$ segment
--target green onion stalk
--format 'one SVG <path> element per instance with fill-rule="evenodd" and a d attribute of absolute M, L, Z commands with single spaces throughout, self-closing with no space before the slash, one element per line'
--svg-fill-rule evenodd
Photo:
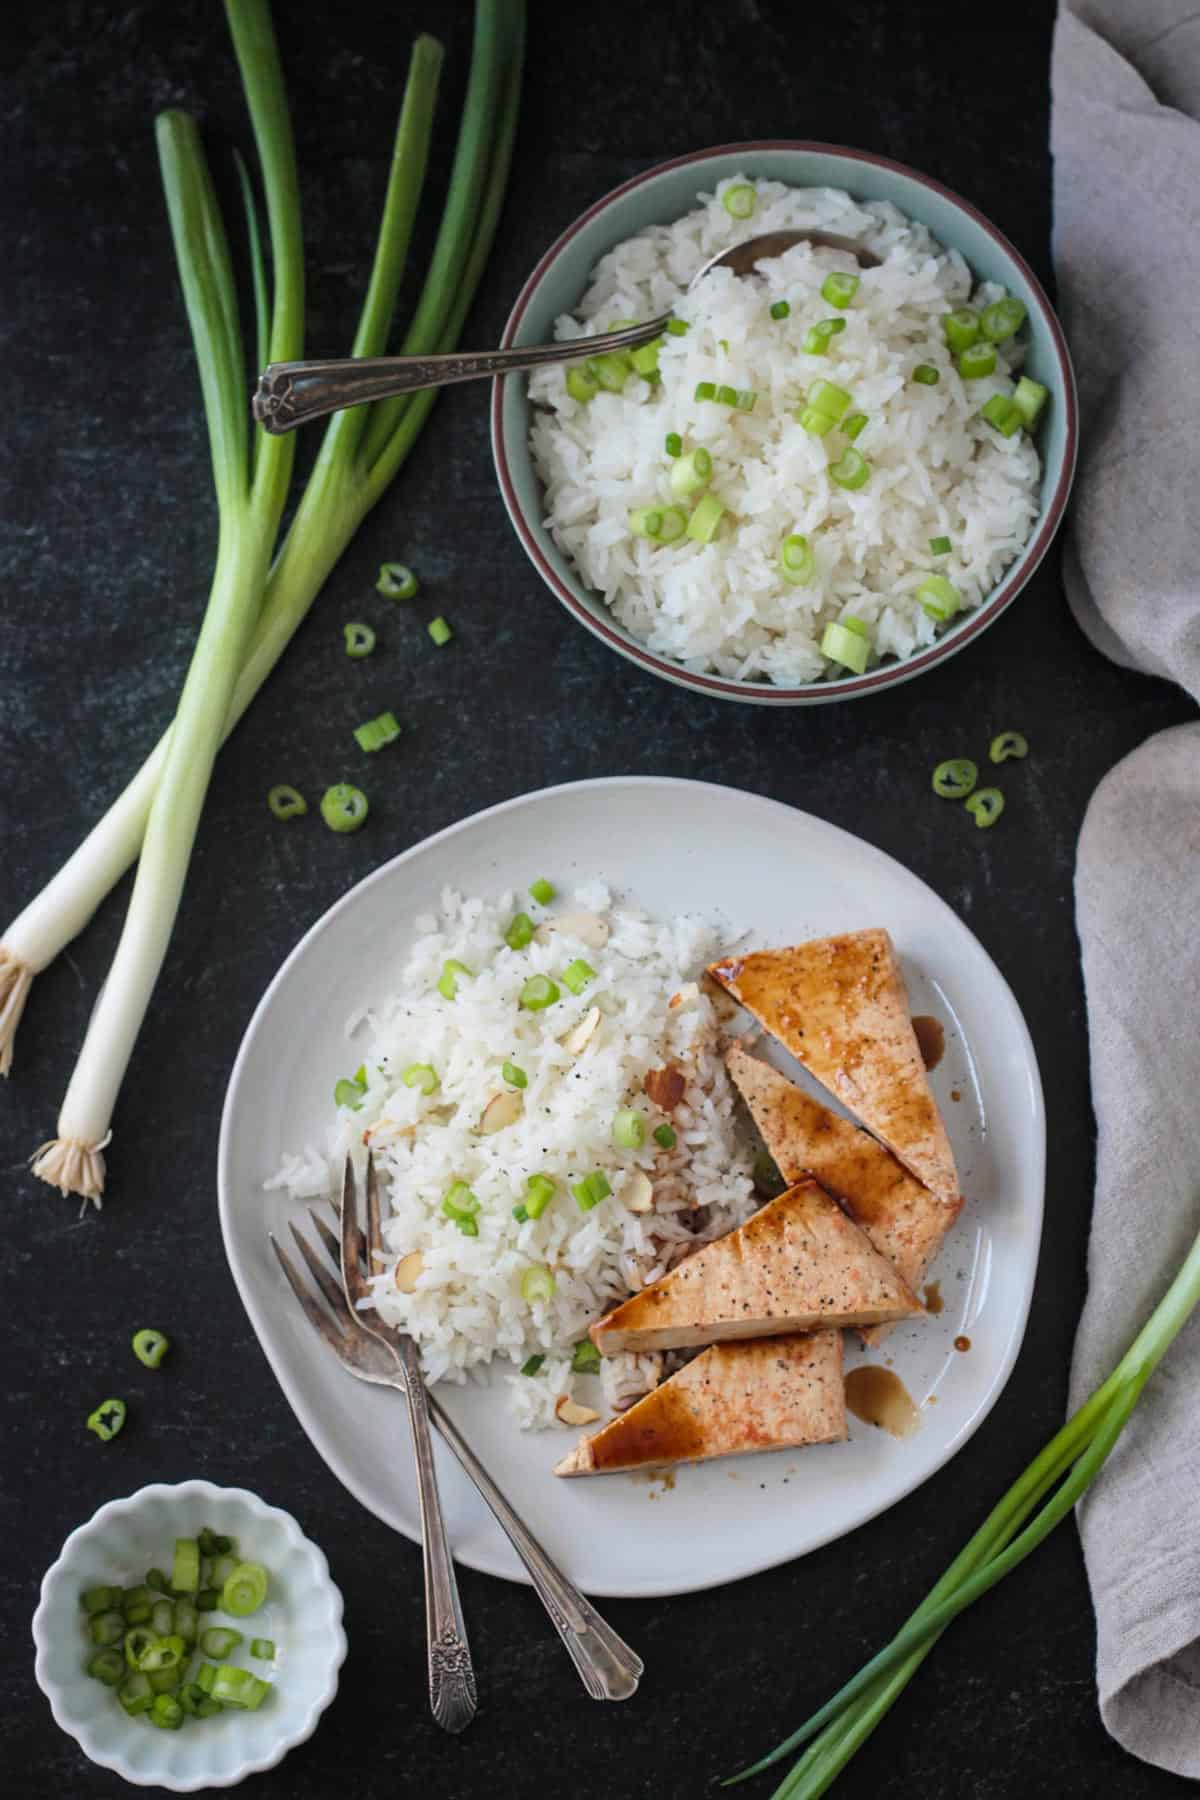
<path fill-rule="evenodd" d="M 1113 1372 L 1040 1453 L 1010 1489 L 889 1645 L 874 1657 L 839 1692 L 771 1752 L 724 1784 L 732 1786 L 781 1762 L 803 1746 L 802 1753 L 774 1791 L 773 1800 L 814 1800 L 824 1793 L 891 1708 L 951 1621 L 1025 1559 L 1071 1511 L 1099 1472 L 1116 1443 L 1149 1378 L 1200 1301 L 1200 1239 L 1199 1235 L 1161 1301 Z"/>
<path fill-rule="evenodd" d="M 286 538 L 275 556 L 219 732 L 226 737 L 243 715 L 293 636 L 355 532 L 403 466 L 433 406 L 435 389 L 336 414 L 325 429 L 322 447 Z M 525 14 L 519 0 L 479 0 L 468 86 L 446 203 L 430 267 L 401 349 L 406 355 L 450 351 L 456 344 L 493 242 L 507 180 L 519 106 Z M 0 1074 L 11 1065 L 12 1042 L 33 977 L 66 946 L 141 852 L 175 735 L 173 725 L 129 786 L 35 901 L 13 922 L 0 943 Z M 423 36 L 414 47 L 372 270 L 352 354 L 374 356 L 386 348 L 424 179 L 442 50 L 435 40 Z M 62 1189 L 99 1202 L 103 1186 L 103 1142 L 109 1126 L 96 1105 L 87 1121 L 86 1156 L 40 1156 L 35 1168 Z M 134 1039 L 129 1036 L 108 1104 L 110 1110 Z"/>

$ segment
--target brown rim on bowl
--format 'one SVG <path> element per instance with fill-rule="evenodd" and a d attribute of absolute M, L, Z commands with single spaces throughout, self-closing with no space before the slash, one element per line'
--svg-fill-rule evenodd
<path fill-rule="evenodd" d="M 562 250 L 581 229 L 626 194 L 667 171 L 721 157 L 780 150 L 815 153 L 892 170 L 945 197 L 977 223 L 1020 270 L 1043 311 L 1061 373 L 1066 415 L 1066 441 L 1060 474 L 1042 520 L 1028 550 L 1028 561 L 1020 575 L 1007 577 L 989 600 L 952 632 L 921 652 L 859 677 L 787 687 L 692 671 L 682 664 L 658 655 L 605 619 L 591 614 L 549 563 L 527 523 L 515 491 L 503 438 L 503 395 L 506 376 L 494 379 L 491 409 L 492 450 L 505 506 L 524 549 L 545 582 L 580 623 L 615 649 L 664 677 L 722 697 L 785 705 L 804 699 L 853 697 L 908 679 L 960 649 L 995 619 L 1010 604 L 1041 564 L 1060 523 L 1071 487 L 1077 453 L 1078 419 L 1073 368 L 1062 327 L 1036 275 L 1015 247 L 978 209 L 949 187 L 892 158 L 830 144 L 804 140 L 754 140 L 715 146 L 662 162 L 610 190 L 567 227 L 541 257 L 521 289 L 504 328 L 500 347 L 512 346 L 535 288 Z"/>

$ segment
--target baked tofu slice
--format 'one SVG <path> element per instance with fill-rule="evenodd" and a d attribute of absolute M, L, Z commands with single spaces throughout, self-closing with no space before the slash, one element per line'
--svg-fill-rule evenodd
<path fill-rule="evenodd" d="M 591 1327 L 591 1338 L 602 1354 L 669 1349 L 823 1329 L 891 1322 L 923 1311 L 908 1286 L 818 1183 L 805 1180 L 770 1202 L 741 1226 L 697 1251 L 658 1281 L 628 1299 Z"/>
<path fill-rule="evenodd" d="M 839 1441 L 847 1436 L 840 1332 L 828 1330 L 806 1335 L 784 1336 L 712 1345 L 624 1413 L 580 1443 L 554 1470 L 558 1476 L 569 1477 L 663 1467 L 726 1456 Z"/>
<path fill-rule="evenodd" d="M 896 1155 L 910 1172 L 948 1206 L 959 1203 L 959 1184 L 948 1136 L 933 1096 L 910 1016 L 906 987 L 890 936 L 881 928 L 818 940 L 794 947 L 727 958 L 711 966 L 708 973 Z"/>
<path fill-rule="evenodd" d="M 949 1205 L 924 1187 L 876 1139 L 820 1104 L 773 1067 L 735 1044 L 726 1055 L 726 1065 L 781 1173 L 789 1185 L 811 1175 L 840 1202 L 876 1248 L 891 1264 L 915 1293 L 961 1207 L 961 1198 Z M 887 1328 L 874 1326 L 861 1333 L 868 1342 L 876 1342 Z"/>

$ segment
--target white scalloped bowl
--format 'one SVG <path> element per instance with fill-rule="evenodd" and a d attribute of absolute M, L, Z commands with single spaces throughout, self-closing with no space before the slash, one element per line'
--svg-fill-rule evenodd
<path fill-rule="evenodd" d="M 59 1726 L 76 1740 L 88 1758 L 134 1784 L 187 1792 L 233 1785 L 247 1775 L 276 1766 L 290 1748 L 308 1739 L 334 1695 L 347 1647 L 342 1623 L 343 1601 L 323 1555 L 289 1514 L 267 1505 L 250 1492 L 195 1480 L 172 1486 L 155 1483 L 122 1500 L 110 1502 L 68 1537 L 58 1559 L 45 1576 L 33 1624 L 37 1678 Z M 275 1664 L 254 1666 L 277 1685 L 259 1711 L 224 1714 L 165 1732 L 124 1714 L 112 1690 L 85 1674 L 88 1646 L 81 1620 L 80 1591 L 95 1585 L 128 1585 L 168 1559 L 176 1536 L 195 1536 L 205 1524 L 221 1535 L 235 1536 L 244 1558 L 262 1562 L 272 1578 L 266 1604 L 254 1617 L 255 1635 L 273 1638 L 278 1649 Z"/>

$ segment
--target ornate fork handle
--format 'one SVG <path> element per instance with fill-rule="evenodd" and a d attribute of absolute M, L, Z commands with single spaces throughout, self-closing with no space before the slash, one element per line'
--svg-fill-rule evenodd
<path fill-rule="evenodd" d="M 270 365 L 261 375 L 252 401 L 253 416 L 271 434 L 281 434 L 335 411 L 409 392 L 594 356 L 612 350 L 637 347 L 666 328 L 666 315 L 659 319 L 605 335 L 544 345 L 477 353 L 464 352 L 420 357 L 391 357 L 285 362 Z"/>

